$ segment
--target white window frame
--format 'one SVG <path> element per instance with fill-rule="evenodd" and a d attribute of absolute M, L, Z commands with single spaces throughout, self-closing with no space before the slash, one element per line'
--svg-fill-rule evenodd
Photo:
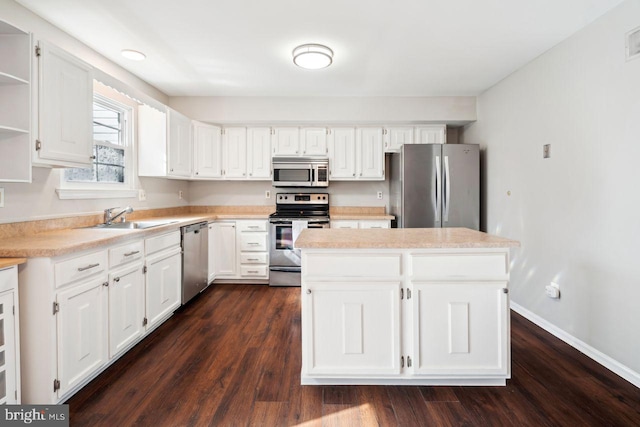
<path fill-rule="evenodd" d="M 93 97 L 93 101 L 103 105 L 108 108 L 121 111 L 124 125 L 122 131 L 123 144 L 122 147 L 125 151 L 124 179 L 124 183 L 96 182 L 80 182 L 66 181 L 64 175 L 64 169 L 60 173 L 60 187 L 56 190 L 60 199 L 91 199 L 114 198 L 133 198 L 138 196 L 138 192 L 135 186 L 135 179 L 136 151 L 134 145 L 134 138 L 133 107 L 129 106 L 103 95 L 94 92 Z M 92 142 L 95 145 L 97 141 Z"/>

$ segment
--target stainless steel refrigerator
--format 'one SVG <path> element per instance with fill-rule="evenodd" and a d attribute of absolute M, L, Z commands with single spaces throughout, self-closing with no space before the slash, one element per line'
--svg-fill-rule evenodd
<path fill-rule="evenodd" d="M 390 156 L 390 213 L 396 216 L 397 228 L 404 228 L 464 227 L 479 230 L 479 146 L 475 144 L 408 144 L 402 146 L 400 153 L 395 153 Z"/>

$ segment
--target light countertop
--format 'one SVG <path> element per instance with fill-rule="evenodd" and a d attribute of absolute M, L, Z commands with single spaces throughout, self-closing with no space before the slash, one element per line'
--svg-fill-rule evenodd
<path fill-rule="evenodd" d="M 15 265 L 19 265 L 24 263 L 27 261 L 26 258 L 0 258 L 0 269 L 11 267 Z"/>
<path fill-rule="evenodd" d="M 302 231 L 294 246 L 298 248 L 331 249 L 383 249 L 387 248 L 402 249 L 471 248 L 495 248 L 520 247 L 520 242 L 465 228 L 412 228 L 410 229 L 307 229 Z"/>
<path fill-rule="evenodd" d="M 186 214 L 171 216 L 156 216 L 147 219 L 152 221 L 165 220 L 173 220 L 178 222 L 145 229 L 135 229 L 131 230 L 119 229 L 69 228 L 22 235 L 0 240 L 0 257 L 51 257 L 126 241 L 135 238 L 143 238 L 149 235 L 176 230 L 183 226 L 203 221 L 209 221 L 231 219 L 256 219 L 265 220 L 269 217 L 263 213 L 239 213 L 214 213 Z M 136 221 L 144 220 L 148 218 L 136 218 Z"/>

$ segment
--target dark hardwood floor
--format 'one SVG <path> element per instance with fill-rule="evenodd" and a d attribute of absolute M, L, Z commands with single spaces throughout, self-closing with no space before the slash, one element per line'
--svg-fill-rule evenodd
<path fill-rule="evenodd" d="M 68 401 L 72 426 L 316 426 L 449 426 L 640 426 L 640 390 L 518 315 L 512 313 L 512 379 L 503 387 L 301 386 L 299 373 L 301 364 L 299 288 L 274 288 L 252 285 L 218 285 L 211 287 Z"/>

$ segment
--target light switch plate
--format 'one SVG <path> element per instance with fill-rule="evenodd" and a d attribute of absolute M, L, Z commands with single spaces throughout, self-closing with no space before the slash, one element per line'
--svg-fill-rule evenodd
<path fill-rule="evenodd" d="M 544 145 L 543 146 L 543 158 L 550 158 L 550 144 L 546 144 Z"/>
<path fill-rule="evenodd" d="M 4 207 L 4 188 L 0 188 L 0 208 Z"/>

